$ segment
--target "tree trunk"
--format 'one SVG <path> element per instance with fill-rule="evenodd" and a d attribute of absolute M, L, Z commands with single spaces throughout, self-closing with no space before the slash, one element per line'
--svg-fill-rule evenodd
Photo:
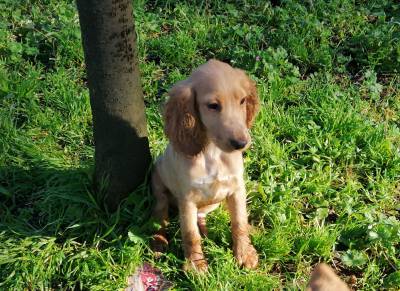
<path fill-rule="evenodd" d="M 87 70 L 90 99 L 93 117 L 93 125 L 95 145 L 95 184 L 97 191 L 102 190 L 106 204 L 109 209 L 115 210 L 121 200 L 143 182 L 148 171 L 151 159 L 148 141 L 142 89 L 141 87 L 136 48 L 136 35 L 134 26 L 132 0 L 77 0 L 77 4 L 81 28 L 83 45 Z"/>

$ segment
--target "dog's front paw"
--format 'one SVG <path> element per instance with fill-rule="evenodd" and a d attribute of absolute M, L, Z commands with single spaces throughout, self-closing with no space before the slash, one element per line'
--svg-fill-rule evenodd
<path fill-rule="evenodd" d="M 183 269 L 185 272 L 192 271 L 198 272 L 199 273 L 203 273 L 207 271 L 208 267 L 207 261 L 205 259 L 202 259 L 194 261 L 190 260 L 186 260 L 185 265 L 184 263 Z"/>
<path fill-rule="evenodd" d="M 254 247 L 250 243 L 246 243 L 236 246 L 234 249 L 234 254 L 238 262 L 239 266 L 242 266 L 249 269 L 253 269 L 257 267 L 258 263 L 258 255 Z"/>
<path fill-rule="evenodd" d="M 184 271 L 195 271 L 201 273 L 207 272 L 208 266 L 206 259 L 205 259 L 203 254 L 199 254 L 197 253 L 192 255 L 187 258 L 185 263 L 183 267 Z"/>

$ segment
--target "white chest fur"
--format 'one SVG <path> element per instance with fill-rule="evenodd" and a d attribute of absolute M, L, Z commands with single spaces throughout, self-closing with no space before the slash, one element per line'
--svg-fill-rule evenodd
<path fill-rule="evenodd" d="M 160 176 L 172 195 L 179 199 L 187 195 L 191 196 L 191 199 L 200 205 L 204 205 L 216 203 L 222 201 L 229 195 L 238 190 L 243 184 L 243 160 L 240 152 L 228 153 L 224 153 L 214 145 L 210 144 L 205 150 L 194 158 L 189 159 L 174 150 L 170 145 L 167 149 L 165 154 L 159 159 L 157 164 Z"/>
<path fill-rule="evenodd" d="M 191 185 L 193 189 L 198 191 L 202 193 L 203 198 L 208 200 L 210 199 L 221 200 L 225 198 L 234 191 L 235 187 L 237 184 L 237 180 L 236 176 L 232 175 L 212 175 L 208 176 L 200 177 L 192 181 Z"/>
<path fill-rule="evenodd" d="M 205 152 L 200 162 L 198 162 L 193 172 L 193 175 L 190 183 L 193 190 L 197 190 L 202 197 L 207 200 L 211 199 L 214 200 L 221 200 L 233 192 L 238 184 L 238 173 L 226 165 L 222 159 L 223 154 L 219 149 L 215 148 L 212 150 Z"/>

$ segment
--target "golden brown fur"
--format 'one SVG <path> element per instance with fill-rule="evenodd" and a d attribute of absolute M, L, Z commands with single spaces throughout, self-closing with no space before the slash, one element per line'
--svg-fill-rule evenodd
<path fill-rule="evenodd" d="M 208 267 L 201 248 L 201 239 L 198 222 L 205 233 L 204 217 L 207 213 L 217 208 L 220 202 L 226 199 L 231 218 L 234 254 L 239 264 L 249 268 L 255 268 L 258 262 L 258 256 L 249 239 L 246 206 L 246 195 L 243 177 L 243 162 L 242 153 L 249 145 L 251 140 L 248 130 L 251 126 L 258 111 L 259 103 L 255 83 L 241 70 L 233 68 L 227 64 L 215 60 L 211 60 L 193 72 L 189 78 L 176 84 L 169 92 L 170 97 L 166 104 L 164 113 L 165 125 L 165 132 L 170 142 L 164 154 L 157 160 L 152 177 L 152 186 L 156 201 L 154 216 L 161 222 L 161 230 L 154 236 L 153 248 L 156 253 L 163 251 L 167 244 L 165 229 L 168 219 L 168 208 L 171 203 L 177 204 L 179 210 L 183 247 L 187 263 L 185 268 L 192 268 L 202 271 Z"/>
<path fill-rule="evenodd" d="M 183 153 L 190 155 L 194 155 L 203 150 L 206 142 L 206 138 L 205 131 L 201 123 L 196 109 L 195 100 L 192 89 L 184 86 L 183 82 L 174 86 L 169 93 L 170 99 L 166 104 L 164 113 L 165 131 L 170 140 L 176 149 Z"/>
<path fill-rule="evenodd" d="M 324 263 L 321 263 L 315 268 L 313 272 L 308 286 L 306 290 L 309 291 L 350 291 L 349 287 L 339 278 L 329 266 Z"/>

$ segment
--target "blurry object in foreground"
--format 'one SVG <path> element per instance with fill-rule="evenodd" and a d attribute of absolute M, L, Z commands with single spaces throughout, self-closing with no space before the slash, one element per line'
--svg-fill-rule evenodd
<path fill-rule="evenodd" d="M 308 286 L 306 290 L 309 291 L 350 291 L 349 287 L 340 279 L 328 265 L 321 263 L 316 267 L 312 273 L 310 281 Z"/>
<path fill-rule="evenodd" d="M 142 267 L 139 267 L 133 275 L 128 277 L 128 286 L 124 291 L 166 291 L 174 285 L 172 283 L 166 280 L 160 270 L 154 267 L 147 263 L 144 263 Z"/>

